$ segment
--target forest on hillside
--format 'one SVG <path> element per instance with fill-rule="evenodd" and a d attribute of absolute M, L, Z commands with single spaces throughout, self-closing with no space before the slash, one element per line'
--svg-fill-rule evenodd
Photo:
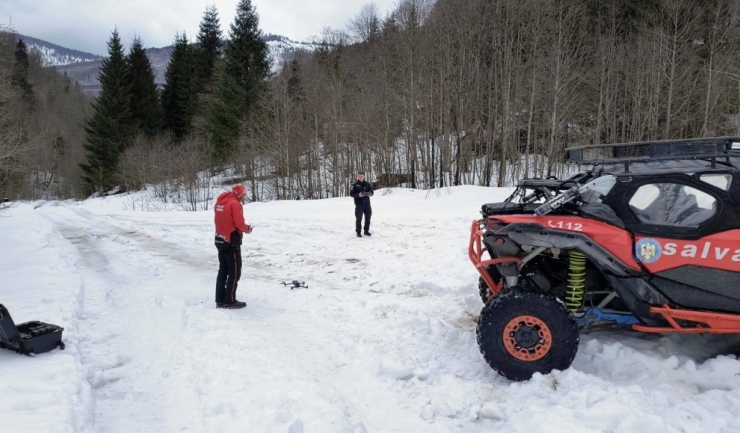
<path fill-rule="evenodd" d="M 306 61 L 295 63 L 272 82 L 262 101 L 266 115 L 254 133 L 253 146 L 264 145 L 283 174 L 296 173 L 291 187 L 318 194 L 302 173 L 315 161 L 344 169 L 343 180 L 357 169 L 371 169 L 375 174 L 398 173 L 411 185 L 423 188 L 465 184 L 506 185 L 527 174 L 541 177 L 558 173 L 564 146 L 733 134 L 740 134 L 740 27 L 738 2 L 730 0 L 631 0 L 541 1 L 439 0 L 435 2 L 405 1 L 384 20 L 369 6 L 352 20 L 349 43 L 339 40 L 336 48 L 316 53 Z M 342 183 L 331 184 L 333 194 L 342 193 Z"/>
<path fill-rule="evenodd" d="M 146 74 L 133 74 L 120 41 L 110 41 L 115 76 L 93 106 L 86 105 L 73 89 L 66 93 L 75 110 L 64 109 L 63 103 L 43 95 L 64 84 L 64 77 L 50 77 L 50 70 L 28 67 L 34 103 L 44 99 L 47 116 L 56 113 L 54 123 L 39 124 L 37 108 L 23 108 L 23 88 L 14 77 L 16 60 L 11 49 L 2 49 L 0 64 L 0 94 L 15 94 L 13 105 L 0 104 L 0 132 L 35 148 L 24 164 L 11 169 L 0 150 L 0 191 L 31 196 L 39 192 L 28 186 L 54 175 L 66 180 L 54 190 L 61 197 L 83 197 L 97 191 L 136 189 L 151 183 L 175 189 L 227 171 L 250 185 L 255 200 L 344 196 L 356 171 L 364 170 L 381 186 L 428 188 L 467 184 L 507 186 L 524 176 L 542 177 L 562 173 L 563 148 L 574 145 L 740 134 L 740 2 L 729 0 L 403 0 L 385 15 L 370 3 L 348 19 L 347 29 L 326 31 L 322 46 L 314 51 L 299 51 L 274 75 L 264 65 L 265 45 L 256 10 L 249 0 L 240 0 L 236 21 L 222 31 L 215 6 L 207 10 L 195 41 L 179 33 L 163 92 L 132 95 L 133 80 L 148 81 Z M 61 157 L 52 144 L 51 136 L 61 137 L 65 151 Z M 79 134 L 84 119 L 87 132 Z M 129 107 L 123 115 L 116 107 Z"/>
<path fill-rule="evenodd" d="M 0 199 L 39 198 L 43 196 L 64 197 L 76 197 L 81 188 L 79 162 L 85 159 L 82 145 L 85 139 L 84 122 L 92 111 L 91 102 L 79 87 L 53 69 L 44 68 L 39 54 L 28 52 L 25 44 L 8 33 L 0 33 Z"/>

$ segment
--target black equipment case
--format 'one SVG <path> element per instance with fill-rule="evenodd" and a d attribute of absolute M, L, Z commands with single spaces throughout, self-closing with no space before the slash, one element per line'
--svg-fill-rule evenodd
<path fill-rule="evenodd" d="M 62 336 L 63 328 L 58 326 L 37 321 L 27 322 L 16 326 L 7 309 L 0 303 L 0 348 L 12 350 L 17 353 L 32 356 L 52 350 L 58 347 L 64 351 L 65 345 L 62 341 Z"/>

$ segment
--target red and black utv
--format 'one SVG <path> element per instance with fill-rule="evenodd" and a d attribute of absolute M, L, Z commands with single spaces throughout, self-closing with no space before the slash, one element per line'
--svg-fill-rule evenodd
<path fill-rule="evenodd" d="M 469 256 L 480 274 L 479 285 L 484 305 L 478 321 L 477 338 L 483 356 L 491 367 L 510 380 L 527 380 L 534 374 L 567 369 L 575 358 L 581 330 L 603 325 L 629 326 L 636 331 L 658 333 L 740 333 L 740 136 L 572 147 L 566 150 L 568 162 L 590 168 L 566 179 L 523 180 L 506 202 L 482 205 L 483 219 L 474 221 L 469 246 Z"/>

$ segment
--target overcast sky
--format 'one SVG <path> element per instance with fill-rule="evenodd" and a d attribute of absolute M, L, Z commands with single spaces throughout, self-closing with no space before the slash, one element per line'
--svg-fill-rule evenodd
<path fill-rule="evenodd" d="M 0 24 L 9 24 L 19 33 L 48 41 L 66 47 L 102 55 L 106 55 L 106 44 L 112 30 L 117 27 L 127 48 L 135 34 L 139 34 L 147 47 L 160 47 L 172 44 L 176 32 L 186 31 L 194 41 L 202 14 L 207 5 L 214 4 L 218 7 L 223 33 L 228 36 L 229 26 L 234 17 L 237 0 L 0 0 Z M 280 34 L 299 41 L 321 34 L 323 28 L 329 26 L 336 29 L 345 29 L 350 18 L 359 12 L 363 5 L 372 1 L 377 5 L 383 17 L 396 4 L 398 0 L 251 0 L 260 17 L 260 26 L 263 32 Z"/>

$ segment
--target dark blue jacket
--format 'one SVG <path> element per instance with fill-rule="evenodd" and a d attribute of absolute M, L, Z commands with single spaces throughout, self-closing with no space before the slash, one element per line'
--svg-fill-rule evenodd
<path fill-rule="evenodd" d="M 362 207 L 366 209 L 371 209 L 370 196 L 373 195 L 373 189 L 371 184 L 366 180 L 361 182 L 358 180 L 352 184 L 350 195 L 354 198 L 355 206 L 358 207 Z M 361 198 L 359 195 L 361 191 L 365 195 Z"/>

